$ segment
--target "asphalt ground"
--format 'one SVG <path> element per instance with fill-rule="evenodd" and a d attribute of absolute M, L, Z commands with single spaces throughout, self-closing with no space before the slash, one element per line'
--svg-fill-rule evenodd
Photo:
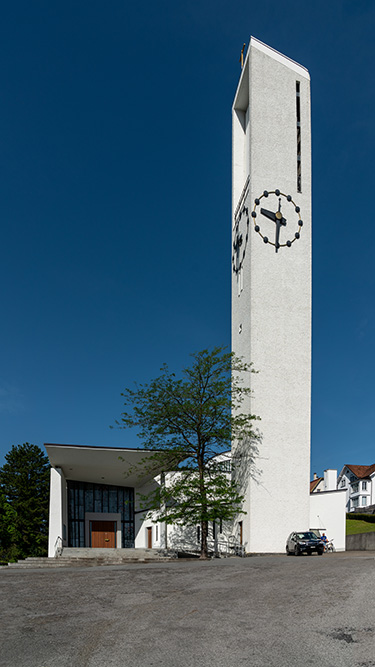
<path fill-rule="evenodd" d="M 31 570 L 0 569 L 0 667 L 156 667 L 193 667 L 213 665 L 219 667 L 300 667 L 311 665 L 327 667 L 375 667 L 375 552 L 348 552 L 307 557 L 267 556 L 235 559 L 80 568 Z"/>

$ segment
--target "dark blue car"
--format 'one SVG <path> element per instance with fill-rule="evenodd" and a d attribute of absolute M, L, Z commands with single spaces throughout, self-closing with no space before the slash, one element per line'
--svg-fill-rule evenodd
<path fill-rule="evenodd" d="M 313 532 L 309 531 L 310 532 L 295 532 L 291 533 L 286 542 L 286 551 L 287 555 L 294 555 L 298 556 L 305 553 L 310 555 L 314 552 L 318 553 L 318 555 L 322 555 L 324 552 L 324 544 Z"/>

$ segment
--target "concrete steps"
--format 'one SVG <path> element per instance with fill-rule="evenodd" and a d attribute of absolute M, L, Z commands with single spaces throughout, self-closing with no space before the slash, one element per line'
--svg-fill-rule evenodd
<path fill-rule="evenodd" d="M 161 550 L 156 549 L 138 548 L 123 548 L 119 549 L 115 548 L 74 548 L 64 547 L 61 555 L 59 558 L 63 559 L 66 558 L 92 558 L 123 559 L 134 558 L 138 560 L 145 558 L 158 558 L 161 554 Z"/>
<path fill-rule="evenodd" d="M 162 552 L 155 549 L 114 549 L 64 548 L 62 554 L 56 558 L 38 557 L 30 557 L 15 563 L 9 563 L 7 567 L 14 569 L 30 569 L 93 566 L 118 565 L 132 563 L 164 562 L 174 560 L 174 557 L 166 555 Z"/>

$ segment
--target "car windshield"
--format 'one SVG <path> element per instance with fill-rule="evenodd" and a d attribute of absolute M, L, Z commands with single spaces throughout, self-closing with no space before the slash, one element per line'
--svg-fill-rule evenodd
<path fill-rule="evenodd" d="M 301 540 L 314 540 L 318 539 L 316 535 L 312 532 L 304 532 L 302 533 L 298 533 L 296 534 L 298 539 Z"/>

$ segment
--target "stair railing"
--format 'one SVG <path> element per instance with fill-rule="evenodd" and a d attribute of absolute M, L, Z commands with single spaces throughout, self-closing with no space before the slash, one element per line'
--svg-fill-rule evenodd
<path fill-rule="evenodd" d="M 54 557 L 57 558 L 61 556 L 62 555 L 63 547 L 63 541 L 61 537 L 59 535 L 56 539 L 54 546 Z"/>
<path fill-rule="evenodd" d="M 208 540 L 208 548 L 219 556 L 223 557 L 234 556 L 245 557 L 245 547 L 239 541 L 235 536 L 231 536 L 226 540 Z"/>

